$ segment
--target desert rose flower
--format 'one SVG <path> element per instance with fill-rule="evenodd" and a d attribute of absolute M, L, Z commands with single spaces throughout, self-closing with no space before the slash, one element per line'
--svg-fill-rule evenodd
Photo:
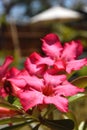
<path fill-rule="evenodd" d="M 28 75 L 30 74 L 26 71 L 22 72 L 15 78 L 10 78 L 9 81 L 12 85 L 13 90 L 13 94 L 19 98 L 22 105 L 25 111 L 27 111 L 29 109 L 38 105 L 42 105 L 52 104 L 56 106 L 58 110 L 59 110 L 63 112 L 67 112 L 68 110 L 68 101 L 67 97 L 70 96 L 74 95 L 79 92 L 83 92 L 84 90 L 85 89 L 78 88 L 75 86 L 71 84 L 66 80 L 66 76 L 64 75 L 50 75 L 49 73 L 45 73 L 43 76 L 43 78 L 39 78 L 38 76 L 34 75 Z"/>
<path fill-rule="evenodd" d="M 16 96 L 16 91 L 13 90 L 12 84 L 10 83 L 10 79 L 12 79 L 15 82 L 15 80 L 16 80 L 16 83 L 18 83 L 17 85 L 19 86 L 24 86 L 25 85 L 24 83 L 25 83 L 25 80 L 23 78 L 26 75 L 24 74 L 26 72 L 24 68 L 23 70 L 20 70 L 15 67 L 10 68 L 9 71 L 7 72 L 5 80 L 4 80 L 3 87 L 4 89 L 3 89 L 7 95 L 13 95 Z M 14 94 L 12 92 L 14 91 Z M 3 93 L 3 91 L 2 92 Z M 28 73 L 28 72 L 27 72 Z M 16 79 L 17 79 L 17 80 Z M 18 81 L 18 82 L 17 81 Z M 16 90 L 16 89 L 15 90 Z"/>
<path fill-rule="evenodd" d="M 63 47 L 57 35 L 55 34 L 49 34 L 45 36 L 42 40 L 43 44 L 42 42 L 42 49 L 46 55 L 50 57 L 50 58 L 54 60 L 53 68 L 51 67 L 53 69 L 50 69 L 51 72 L 51 70 L 53 71 L 54 69 L 54 72 L 58 72 L 62 70 L 66 71 L 67 73 L 71 73 L 72 71 L 81 69 L 84 65 L 87 65 L 87 58 L 79 59 L 78 60 L 78 56 L 80 56 L 81 55 L 83 51 L 83 47 L 80 41 L 72 41 L 64 44 L 64 45 Z"/>

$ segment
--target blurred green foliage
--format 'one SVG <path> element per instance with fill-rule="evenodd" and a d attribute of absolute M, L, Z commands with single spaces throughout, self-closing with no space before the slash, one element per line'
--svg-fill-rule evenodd
<path fill-rule="evenodd" d="M 7 24 L 6 19 L 6 15 L 4 14 L 3 13 L 0 17 L 0 26 L 3 24 Z"/>
<path fill-rule="evenodd" d="M 84 30 L 80 29 L 82 30 L 72 27 L 74 26 L 70 27 L 67 23 L 67 26 L 65 22 L 65 24 L 63 23 L 56 22 L 55 25 L 54 23 L 52 27 L 54 32 L 57 33 L 60 38 L 62 42 L 66 42 L 72 40 L 74 40 L 80 38 L 81 41 L 82 39 L 83 46 L 86 47 L 87 47 L 87 43 L 86 45 L 87 41 L 87 30 L 82 29 Z M 78 24 L 77 25 L 78 27 Z"/>

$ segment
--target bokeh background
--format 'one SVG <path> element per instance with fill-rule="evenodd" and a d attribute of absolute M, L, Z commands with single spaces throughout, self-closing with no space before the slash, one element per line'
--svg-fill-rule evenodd
<path fill-rule="evenodd" d="M 7 55 L 11 55 L 15 57 L 14 65 L 20 68 L 22 68 L 24 59 L 28 56 L 33 52 L 35 51 L 41 53 L 42 53 L 41 46 L 41 41 L 40 39 L 49 33 L 55 33 L 59 36 L 62 43 L 67 42 L 71 40 L 77 40 L 77 39 L 81 40 L 84 47 L 84 51 L 81 57 L 87 57 L 87 0 L 0 0 L 0 64 L 2 64 L 4 59 Z M 82 99 L 78 104 L 78 105 L 74 103 L 72 107 L 73 111 L 76 112 L 78 120 L 80 121 L 85 120 L 87 120 L 87 101 L 86 99 Z M 74 75 L 74 77 L 83 75 L 87 76 L 87 67 L 84 67 L 84 68 Z"/>

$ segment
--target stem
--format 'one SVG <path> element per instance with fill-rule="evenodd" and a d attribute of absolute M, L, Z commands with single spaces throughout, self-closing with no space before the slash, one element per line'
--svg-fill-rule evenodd
<path fill-rule="evenodd" d="M 50 105 L 49 105 L 47 109 L 47 110 L 43 116 L 44 118 L 52 112 L 53 112 L 54 108 L 55 110 L 54 106 Z"/>

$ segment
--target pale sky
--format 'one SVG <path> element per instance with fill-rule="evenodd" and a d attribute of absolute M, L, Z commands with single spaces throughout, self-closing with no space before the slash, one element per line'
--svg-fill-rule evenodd
<path fill-rule="evenodd" d="M 17 21 L 25 20 L 23 21 L 29 20 L 29 17 L 27 16 L 24 17 L 24 14 L 26 10 L 26 7 L 22 4 L 18 5 L 15 5 L 10 11 L 10 18 L 12 18 L 14 20 L 19 20 Z M 33 1 L 32 4 L 33 8 L 33 12 L 36 12 L 40 6 L 40 3 L 37 1 Z M 2 12 L 6 12 L 5 11 L 2 1 L 10 3 L 8 2 L 11 0 L 0 0 L 0 15 L 4 13 Z M 66 7 L 71 7 L 72 5 L 72 4 L 71 0 L 66 0 Z M 56 1 L 54 0 L 55 1 L 51 0 L 49 1 L 53 2 L 52 5 L 57 5 Z M 73 3 L 75 3 L 75 1 L 76 1 L 77 4 L 79 0 L 75 0 L 73 0 Z M 8 16 L 7 20 L 9 18 Z M 85 1 L 87 0 L 83 0 Z"/>

